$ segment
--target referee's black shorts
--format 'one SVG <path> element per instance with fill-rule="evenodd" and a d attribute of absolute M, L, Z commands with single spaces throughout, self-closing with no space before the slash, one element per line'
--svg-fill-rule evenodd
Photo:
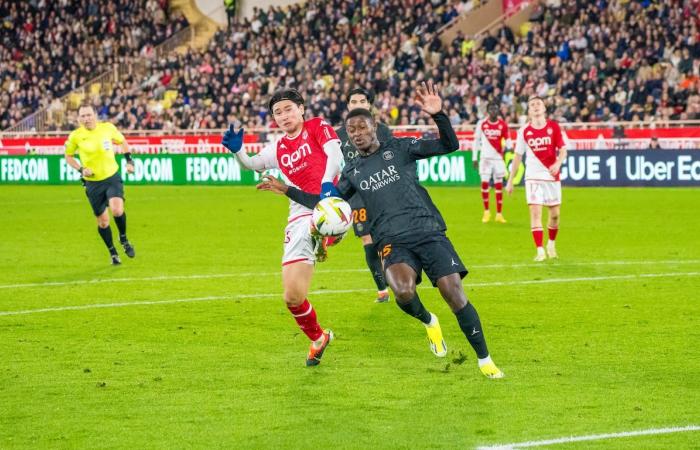
<path fill-rule="evenodd" d="M 104 212 L 108 205 L 110 198 L 117 197 L 124 199 L 124 188 L 122 179 L 118 171 L 115 174 L 103 180 L 97 181 L 91 181 L 85 180 L 85 191 L 95 216 L 99 216 Z"/>

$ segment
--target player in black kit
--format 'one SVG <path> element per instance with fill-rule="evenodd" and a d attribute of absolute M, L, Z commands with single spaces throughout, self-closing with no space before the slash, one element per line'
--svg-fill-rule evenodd
<path fill-rule="evenodd" d="M 352 209 L 353 227 L 355 235 L 361 239 L 364 247 L 366 262 L 377 287 L 377 303 L 389 302 L 389 295 L 380 259 L 370 233 L 370 220 L 364 204 L 360 196 L 356 193 L 348 202 Z M 374 98 L 372 93 L 362 88 L 353 88 L 347 95 L 346 101 L 348 110 L 352 111 L 358 108 L 366 109 L 370 111 Z M 346 165 L 357 156 L 357 149 L 349 139 L 345 126 L 337 128 L 336 132 L 341 141 L 341 148 Z M 385 142 L 393 137 L 390 129 L 384 123 L 377 123 L 377 134 L 379 142 Z"/>
<path fill-rule="evenodd" d="M 450 153 L 458 149 L 458 140 L 447 116 L 442 111 L 442 100 L 430 81 L 417 89 L 417 103 L 432 117 L 439 129 L 439 139 L 429 140 L 406 138 L 393 138 L 381 144 L 377 138 L 376 123 L 370 111 L 358 109 L 349 113 L 345 123 L 349 138 L 359 151 L 359 156 L 346 165 L 337 187 L 342 198 L 348 199 L 358 192 L 367 207 L 371 221 L 371 234 L 381 253 L 387 280 L 395 295 L 397 303 L 404 312 L 418 319 L 426 326 L 431 349 L 436 356 L 443 357 L 447 352 L 437 317 L 425 309 L 415 290 L 423 270 L 453 311 L 461 329 L 476 353 L 481 373 L 490 378 L 503 378 L 503 373 L 491 360 L 478 314 L 467 298 L 461 282 L 467 271 L 448 238 L 444 221 L 425 190 L 418 182 L 415 161 L 433 156 Z M 267 175 L 257 188 L 283 194 L 294 200 L 311 208 L 318 202 L 318 197 L 289 186 Z"/>

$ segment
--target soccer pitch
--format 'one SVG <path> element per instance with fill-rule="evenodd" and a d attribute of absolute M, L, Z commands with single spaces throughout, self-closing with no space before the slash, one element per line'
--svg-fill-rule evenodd
<path fill-rule="evenodd" d="M 661 433 L 665 428 L 700 426 L 700 304 L 700 191 L 696 189 L 564 189 L 561 229 L 557 244 L 560 260 L 536 264 L 522 186 L 503 205 L 508 224 L 482 224 L 479 188 L 430 188 L 431 195 L 447 220 L 449 236 L 471 273 L 464 282 L 468 295 L 479 311 L 493 358 L 506 375 L 504 380 L 488 380 L 480 374 L 472 351 L 440 294 L 425 281 L 419 292 L 426 306 L 440 317 L 450 354 L 440 360 L 429 351 L 422 325 L 399 310 L 394 303 L 374 304 L 374 285 L 365 266 L 361 243 L 352 235 L 330 251 L 329 261 L 318 265 L 310 297 L 323 326 L 332 328 L 337 336 L 317 368 L 303 366 L 309 341 L 297 328 L 281 299 L 280 261 L 287 200 L 249 187 L 126 187 L 129 234 L 138 256 L 112 268 L 81 187 L 1 186 L 0 193 L 0 448 L 474 448 L 563 438 L 547 448 L 576 449 L 700 448 L 700 432 L 693 428 Z M 613 434 L 602 439 L 569 443 L 568 437 Z M 614 433 L 645 430 L 655 433 L 623 437 Z"/>

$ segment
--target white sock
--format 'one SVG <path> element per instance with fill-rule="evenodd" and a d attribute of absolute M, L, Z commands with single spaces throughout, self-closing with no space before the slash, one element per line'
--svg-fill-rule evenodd
<path fill-rule="evenodd" d="M 487 357 L 483 358 L 478 358 L 478 366 L 481 367 L 489 363 L 492 363 L 492 360 L 489 354 Z"/>
<path fill-rule="evenodd" d="M 537 253 L 540 254 L 544 254 L 544 248 L 542 247 L 537 247 Z"/>

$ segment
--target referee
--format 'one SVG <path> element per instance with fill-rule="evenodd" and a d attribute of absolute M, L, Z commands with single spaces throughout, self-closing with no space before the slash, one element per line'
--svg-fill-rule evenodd
<path fill-rule="evenodd" d="M 98 122 L 94 108 L 90 104 L 79 107 L 78 118 L 80 127 L 71 132 L 65 144 L 65 161 L 80 173 L 84 181 L 85 191 L 97 221 L 99 234 L 110 252 L 112 265 L 120 265 L 121 261 L 114 246 L 108 210 L 110 209 L 119 232 L 120 242 L 127 256 L 131 258 L 135 257 L 135 250 L 128 240 L 126 233 L 126 214 L 124 210 L 124 188 L 115 157 L 114 147 L 120 147 L 127 162 L 127 173 L 134 173 L 134 163 L 129 152 L 126 140 L 113 124 L 106 122 Z M 75 157 L 76 152 L 79 156 L 79 162 Z"/>

